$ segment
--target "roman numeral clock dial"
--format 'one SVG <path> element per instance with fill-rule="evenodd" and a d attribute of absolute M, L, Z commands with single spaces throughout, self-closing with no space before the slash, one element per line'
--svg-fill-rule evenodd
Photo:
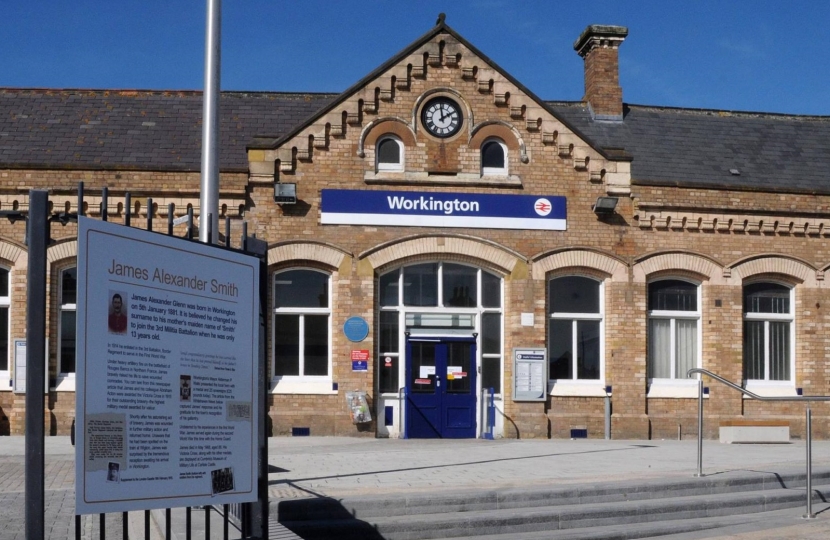
<path fill-rule="evenodd" d="M 444 97 L 437 97 L 427 102 L 422 109 L 422 122 L 426 130 L 431 134 L 440 138 L 448 138 L 458 133 L 462 125 L 463 119 L 459 105 L 451 99 Z"/>

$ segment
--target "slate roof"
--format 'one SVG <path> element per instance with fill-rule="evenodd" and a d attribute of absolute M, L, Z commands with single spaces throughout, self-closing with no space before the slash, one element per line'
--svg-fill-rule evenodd
<path fill-rule="evenodd" d="M 804 116 L 692 109 L 666 108 L 632 105 L 625 105 L 623 122 L 606 122 L 592 120 L 590 111 L 584 103 L 546 102 L 547 106 L 558 116 L 565 119 L 595 144 L 605 147 L 621 147 L 632 156 L 632 183 L 636 185 L 657 185 L 800 193 L 830 194 L 830 116 Z M 739 171 L 739 175 L 731 174 L 732 169 Z"/>
<path fill-rule="evenodd" d="M 198 171 L 201 165 L 202 93 L 197 91 L 68 90 L 0 89 L 0 168 L 100 169 Z M 225 171 L 248 171 L 246 145 L 257 135 L 279 137 L 335 98 L 337 94 L 221 92 L 220 105 L 220 170 Z"/>
<path fill-rule="evenodd" d="M 632 158 L 632 182 L 636 185 L 655 185 L 830 194 L 830 117 L 802 116 L 626 105 L 622 122 L 596 121 L 584 102 L 544 102 L 545 107 L 607 154 L 617 154 L 619 148 Z M 162 171 L 199 171 L 201 160 L 202 93 L 195 91 L 53 90 L 0 88 L 0 168 L 157 170 Z M 281 139 L 338 99 L 341 94 L 254 92 L 221 92 L 221 121 L 220 168 L 224 171 L 248 171 L 246 148 L 255 138 Z M 741 174 L 733 175 L 729 169 L 737 169 Z"/>

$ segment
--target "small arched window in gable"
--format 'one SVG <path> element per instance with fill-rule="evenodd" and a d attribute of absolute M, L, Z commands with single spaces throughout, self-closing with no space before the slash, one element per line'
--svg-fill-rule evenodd
<path fill-rule="evenodd" d="M 487 140 L 482 144 L 481 151 L 481 172 L 482 176 L 502 176 L 507 175 L 507 148 L 503 141 L 493 138 Z"/>
<path fill-rule="evenodd" d="M 402 141 L 396 137 L 389 135 L 379 138 L 376 147 L 377 171 L 402 171 L 404 163 L 404 147 Z"/>

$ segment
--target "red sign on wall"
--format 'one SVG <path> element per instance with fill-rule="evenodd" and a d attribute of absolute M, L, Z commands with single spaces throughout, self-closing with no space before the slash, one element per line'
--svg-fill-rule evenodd
<path fill-rule="evenodd" d="M 369 350 L 351 350 L 351 361 L 365 361 L 369 359 Z"/>

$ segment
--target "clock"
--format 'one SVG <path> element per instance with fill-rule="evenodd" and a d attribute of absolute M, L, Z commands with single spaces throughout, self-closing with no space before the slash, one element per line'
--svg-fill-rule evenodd
<path fill-rule="evenodd" d="M 437 97 L 430 100 L 424 105 L 421 115 L 422 122 L 426 130 L 431 134 L 440 138 L 447 138 L 452 136 L 459 132 L 463 122 L 463 117 L 459 105 L 452 99 L 445 97 Z"/>

